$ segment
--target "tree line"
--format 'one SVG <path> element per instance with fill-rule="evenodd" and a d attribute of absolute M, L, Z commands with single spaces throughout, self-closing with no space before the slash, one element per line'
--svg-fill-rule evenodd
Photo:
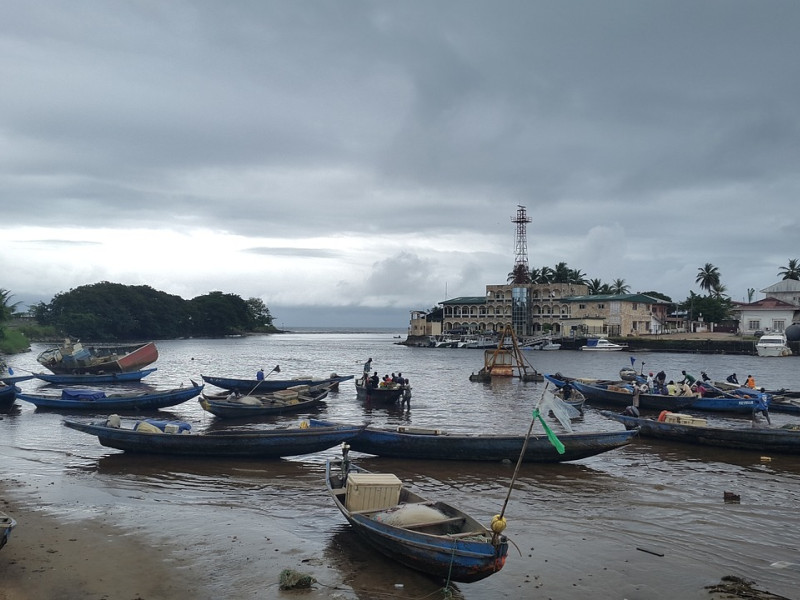
<path fill-rule="evenodd" d="M 48 303 L 40 302 L 29 310 L 40 325 L 52 327 L 62 335 L 86 340 L 99 341 L 170 339 L 185 337 L 217 337 L 247 333 L 275 331 L 271 314 L 262 300 L 255 298 L 245 300 L 238 295 L 216 291 L 187 300 L 175 295 L 156 290 L 147 285 L 133 286 L 107 282 L 82 286 L 58 294 Z"/>
<path fill-rule="evenodd" d="M 654 291 L 640 292 L 646 295 L 660 299 L 673 304 L 676 309 L 686 311 L 692 321 L 701 313 L 706 322 L 719 323 L 729 318 L 733 307 L 726 286 L 722 284 L 721 274 L 718 268 L 711 263 L 707 263 L 699 269 L 694 283 L 707 293 L 703 295 L 691 291 L 686 299 L 681 302 L 673 302 L 669 296 Z M 610 283 L 605 283 L 598 279 L 590 279 L 582 270 L 570 268 L 566 262 L 559 262 L 553 267 L 546 266 L 528 269 L 523 264 L 517 264 L 509 274 L 507 282 L 511 284 L 553 284 L 558 283 L 587 285 L 589 295 L 622 295 L 630 292 L 630 286 L 622 279 L 616 279 Z M 800 259 L 789 259 L 787 265 L 779 268 L 778 276 L 785 280 L 790 279 L 800 281 Z M 748 288 L 748 302 L 752 302 L 755 289 Z"/>

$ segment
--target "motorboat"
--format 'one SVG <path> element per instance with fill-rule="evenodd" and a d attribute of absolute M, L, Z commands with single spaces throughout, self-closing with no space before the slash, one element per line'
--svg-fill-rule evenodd
<path fill-rule="evenodd" d="M 587 340 L 587 344 L 581 347 L 581 350 L 586 351 L 620 351 L 628 347 L 626 345 L 622 345 L 611 342 L 605 338 L 591 338 Z"/>
<path fill-rule="evenodd" d="M 785 334 L 781 332 L 779 333 L 771 333 L 761 336 L 756 346 L 758 356 L 767 357 L 778 357 L 791 356 L 792 352 L 788 345 L 787 338 Z"/>

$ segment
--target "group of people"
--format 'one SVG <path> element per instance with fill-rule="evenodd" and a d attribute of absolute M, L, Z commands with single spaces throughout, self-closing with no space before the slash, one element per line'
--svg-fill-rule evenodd
<path fill-rule="evenodd" d="M 698 381 L 695 377 L 684 370 L 680 371 L 683 377 L 679 382 L 671 380 L 666 384 L 666 373 L 662 370 L 655 375 L 650 371 L 644 383 L 633 383 L 633 406 L 638 409 L 640 394 L 657 394 L 675 396 L 697 396 L 701 397 L 713 389 L 717 391 L 717 387 L 707 382 L 712 381 L 705 372 L 701 372 L 702 381 Z M 769 413 L 769 395 L 762 386 L 755 397 L 756 401 L 753 408 L 753 419 L 754 425 L 762 415 L 770 426 L 771 424 Z M 742 386 L 753 390 L 757 389 L 755 378 L 750 373 Z M 736 373 L 733 373 L 726 378 L 728 382 L 739 386 L 739 382 Z"/>
<path fill-rule="evenodd" d="M 385 374 L 382 378 L 378 376 L 378 372 L 375 371 L 370 375 L 373 359 L 370 357 L 364 364 L 363 377 L 365 385 L 369 388 L 376 389 L 398 386 L 410 391 L 409 380 L 403 376 L 401 372 Z M 406 403 L 410 406 L 410 393 L 404 393 L 401 399 L 401 403 Z"/>

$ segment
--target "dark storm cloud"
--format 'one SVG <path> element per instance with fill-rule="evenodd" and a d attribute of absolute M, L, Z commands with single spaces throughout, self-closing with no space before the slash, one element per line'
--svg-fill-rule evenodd
<path fill-rule="evenodd" d="M 309 273 L 324 261 L 326 272 L 338 271 L 340 303 L 360 302 L 344 291 L 357 289 L 372 305 L 429 304 L 442 298 L 445 279 L 453 296 L 481 294 L 486 283 L 503 283 L 515 260 L 513 216 L 518 203 L 527 206 L 529 262 L 535 266 L 564 262 L 604 281 L 622 277 L 636 290 L 654 289 L 683 299 L 693 287 L 697 268 L 709 261 L 719 267 L 730 294 L 739 300 L 748 287 L 766 288 L 789 258 L 796 258 L 794 200 L 800 190 L 799 41 L 795 31 L 800 5 L 790 2 L 719 2 L 401 2 L 243 2 L 19 3 L 5 9 L 0 24 L 0 150 L 0 194 L 6 227 L 48 227 L 47 238 L 60 228 L 174 230 L 201 237 L 209 231 L 250 239 L 246 255 L 307 257 Z M 381 280 L 390 269 L 403 272 L 405 287 Z M 304 240 L 339 235 L 327 248 Z"/>

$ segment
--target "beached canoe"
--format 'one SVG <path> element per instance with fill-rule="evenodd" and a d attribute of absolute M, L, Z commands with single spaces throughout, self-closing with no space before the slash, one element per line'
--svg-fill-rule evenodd
<path fill-rule="evenodd" d="M 431 501 L 409 490 L 395 475 L 370 473 L 350 463 L 345 454 L 343 461 L 326 461 L 326 484 L 334 502 L 356 533 L 382 554 L 406 566 L 443 580 L 462 582 L 478 581 L 500 571 L 504 566 L 508 550 L 508 539 L 501 533 L 495 533 L 466 513 L 444 502 Z"/>
<path fill-rule="evenodd" d="M 132 345 L 84 345 L 79 341 L 73 342 L 67 338 L 61 346 L 48 349 L 39 354 L 36 361 L 52 372 L 58 374 L 85 374 L 122 373 L 140 370 L 156 361 L 158 357 L 158 351 L 154 342 Z"/>
<path fill-rule="evenodd" d="M 101 445 L 127 452 L 182 456 L 219 457 L 241 457 L 276 458 L 309 454 L 325 450 L 352 439 L 363 429 L 363 425 L 334 424 L 326 426 L 316 426 L 306 423 L 306 427 L 279 427 L 268 429 L 234 429 L 204 433 L 192 433 L 189 425 L 181 422 L 148 423 L 150 427 L 109 426 L 104 422 L 88 422 L 73 420 L 64 420 L 64 426 L 96 436 Z"/>

